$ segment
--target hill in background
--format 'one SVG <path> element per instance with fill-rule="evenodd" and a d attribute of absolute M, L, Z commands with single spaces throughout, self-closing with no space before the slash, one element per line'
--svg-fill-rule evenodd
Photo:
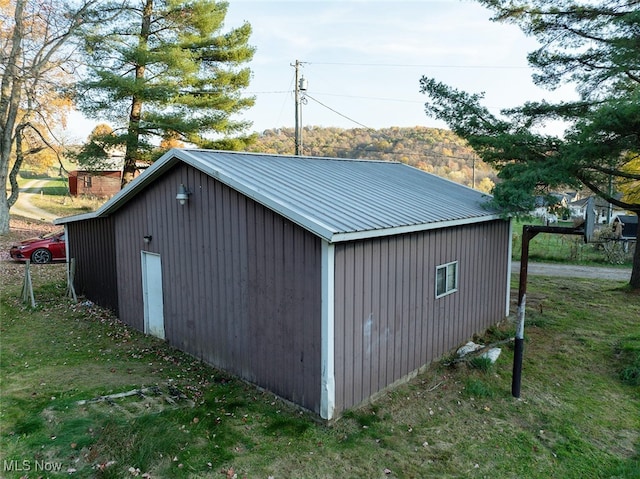
<path fill-rule="evenodd" d="M 474 162 L 475 164 L 475 188 L 489 193 L 496 180 L 496 171 L 479 159 L 475 153 L 464 141 L 448 130 L 423 127 L 392 127 L 376 130 L 363 128 L 345 129 L 330 127 L 311 127 L 303 128 L 302 139 L 303 155 L 330 157 L 398 161 L 459 183 L 472 187 L 474 182 Z M 257 152 L 283 154 L 293 154 L 295 150 L 295 133 L 293 128 L 266 129 L 247 150 Z"/>

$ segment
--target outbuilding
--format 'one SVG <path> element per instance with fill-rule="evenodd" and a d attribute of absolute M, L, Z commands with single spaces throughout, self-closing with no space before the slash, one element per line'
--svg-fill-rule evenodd
<path fill-rule="evenodd" d="M 114 311 L 125 324 L 167 340 L 172 345 L 331 420 L 412 375 L 435 359 L 506 316 L 509 306 L 511 223 L 487 205 L 490 198 L 480 192 L 397 162 L 290 156 L 203 150 L 176 149 L 170 151 L 94 213 L 56 220 L 66 227 L 69 257 L 76 261 L 75 288 L 78 293 Z"/>
<path fill-rule="evenodd" d="M 75 170 L 69 172 L 69 193 L 73 196 L 93 196 L 103 198 L 109 198 L 120 191 L 122 170 Z"/>

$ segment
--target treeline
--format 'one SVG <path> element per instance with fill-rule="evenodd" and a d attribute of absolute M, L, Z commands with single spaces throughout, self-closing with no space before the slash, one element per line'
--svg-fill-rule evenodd
<path fill-rule="evenodd" d="M 420 169 L 468 186 L 473 186 L 475 168 L 475 188 L 489 192 L 493 186 L 496 178 L 496 171 L 480 160 L 474 152 L 464 141 L 448 130 L 423 127 L 392 127 L 375 130 L 363 128 L 347 129 L 331 127 L 310 127 L 303 128 L 302 139 L 302 154 L 312 156 L 398 161 Z M 293 128 L 280 128 L 266 130 L 260 134 L 254 143 L 248 147 L 248 151 L 283 154 L 293 154 L 295 150 L 295 133 Z"/>

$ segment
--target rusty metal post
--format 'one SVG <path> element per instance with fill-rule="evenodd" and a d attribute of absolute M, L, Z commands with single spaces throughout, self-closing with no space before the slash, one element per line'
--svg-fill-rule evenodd
<path fill-rule="evenodd" d="M 523 225 L 520 272 L 518 298 L 517 324 L 515 336 L 513 372 L 512 381 L 512 397 L 520 398 L 521 381 L 524 343 L 524 332 L 527 282 L 529 251 L 529 246 L 530 240 L 540 233 L 545 233 L 575 235 L 584 235 L 586 240 L 588 237 L 588 233 L 585 227 L 555 227 L 547 226 Z"/>
<path fill-rule="evenodd" d="M 522 368 L 524 344 L 524 332 L 526 299 L 526 293 L 528 269 L 529 249 L 529 241 L 538 233 L 533 231 L 529 225 L 523 225 L 520 270 L 518 298 L 517 323 L 514 345 L 514 356 L 512 380 L 512 397 L 520 398 Z"/>

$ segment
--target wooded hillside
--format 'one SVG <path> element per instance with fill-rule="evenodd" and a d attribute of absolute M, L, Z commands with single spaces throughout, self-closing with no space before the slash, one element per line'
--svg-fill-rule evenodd
<path fill-rule="evenodd" d="M 486 192 L 490 191 L 496 179 L 496 171 L 480 160 L 466 143 L 449 130 L 421 127 L 393 127 L 376 130 L 362 128 L 350 129 L 315 127 L 305 127 L 302 135 L 303 155 L 348 158 L 357 158 L 392 161 L 399 161 L 420 169 L 468 186 L 473 186 L 474 157 L 475 159 L 475 187 Z M 250 151 L 283 154 L 294 154 L 294 128 L 266 129 L 248 149 Z"/>

